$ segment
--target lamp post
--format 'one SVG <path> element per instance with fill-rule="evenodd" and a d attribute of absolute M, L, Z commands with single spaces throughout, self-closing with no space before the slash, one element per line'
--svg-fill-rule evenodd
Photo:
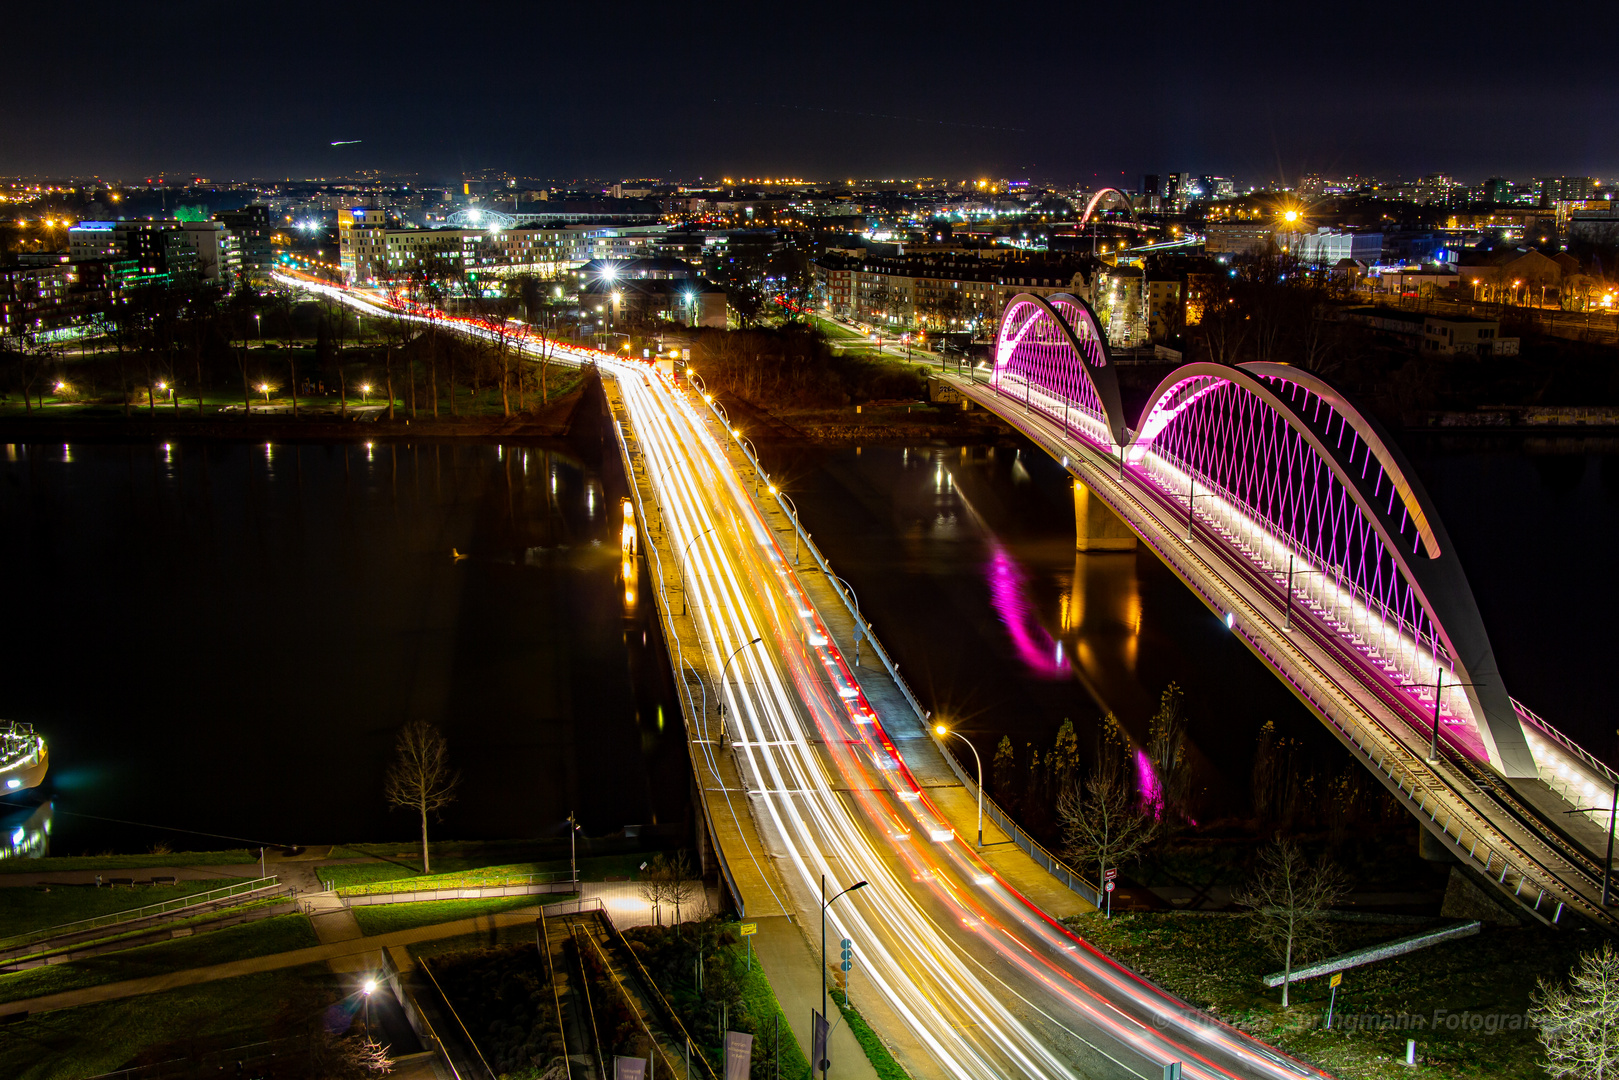
<path fill-rule="evenodd" d="M 1612 869 L 1615 834 L 1616 813 L 1619 813 L 1619 781 L 1615 781 L 1614 787 L 1609 809 L 1610 817 L 1606 859 L 1604 865 L 1601 904 L 1604 908 L 1610 907 Z M 1565 813 L 1599 812 L 1602 807 L 1586 807 L 1565 811 Z"/>
<path fill-rule="evenodd" d="M 690 548 L 697 540 L 714 531 L 713 526 L 703 532 L 693 537 L 687 542 L 682 551 L 680 563 L 683 583 L 685 578 L 686 556 Z M 683 607 L 683 613 L 689 612 L 689 601 L 683 589 L 682 595 Z"/>
<path fill-rule="evenodd" d="M 368 397 L 371 387 L 369 383 L 361 385 L 363 404 L 368 402 Z"/>
<path fill-rule="evenodd" d="M 1295 555 L 1290 551 L 1289 558 L 1287 586 L 1286 609 L 1283 631 L 1291 632 L 1291 616 L 1294 605 L 1293 582 L 1295 574 L 1325 574 L 1324 570 L 1315 570 L 1295 571 Z"/>
<path fill-rule="evenodd" d="M 364 1004 L 364 1021 L 366 1037 L 369 1042 L 371 1036 L 369 1025 L 369 1013 L 371 997 L 378 985 L 374 979 L 368 979 L 363 986 Z"/>
<path fill-rule="evenodd" d="M 720 695 L 719 706 L 719 713 L 721 721 L 721 729 L 722 743 L 725 737 L 725 704 L 722 696 L 726 681 L 728 669 L 731 663 L 741 651 L 762 641 L 761 637 L 757 637 L 739 646 L 731 653 L 722 669 L 722 675 L 719 684 Z"/>
<path fill-rule="evenodd" d="M 568 821 L 570 828 L 570 861 L 572 882 L 577 885 L 578 880 L 576 850 L 576 835 L 580 828 L 575 819 L 575 812 L 570 810 Z"/>
<path fill-rule="evenodd" d="M 794 564 L 799 566 L 799 546 L 801 531 L 801 525 L 796 507 L 792 500 L 785 492 L 781 492 L 780 497 L 786 504 L 795 527 L 794 532 Z"/>
<path fill-rule="evenodd" d="M 1436 679 L 1436 691 L 1430 749 L 1426 762 L 1431 765 L 1438 764 L 1439 760 L 1438 742 L 1444 684 L 1443 675 L 1445 670 L 1440 666 Z M 1452 682 L 1451 687 L 1471 687 L 1478 684 Z"/>
<path fill-rule="evenodd" d="M 823 1021 L 827 1014 L 826 959 L 826 912 L 830 905 L 843 896 L 866 886 L 869 882 L 862 880 L 852 885 L 827 900 L 825 878 L 824 873 L 821 877 L 821 937 L 822 977 L 822 1007 L 821 1014 Z M 822 1066 L 823 1080 L 826 1075 L 826 1059 L 823 1059 Z"/>
<path fill-rule="evenodd" d="M 834 575 L 829 574 L 848 594 L 853 603 L 855 611 L 855 666 L 861 666 L 860 657 L 860 642 L 862 638 L 862 627 L 863 617 L 860 612 L 860 607 L 855 592 L 846 580 Z"/>
<path fill-rule="evenodd" d="M 983 846 L 983 832 L 982 828 L 983 814 L 983 775 L 981 758 L 974 744 L 963 735 L 950 729 L 942 724 L 937 724 L 934 729 L 936 734 L 941 737 L 953 735 L 968 745 L 974 755 L 978 776 L 977 815 L 977 847 L 981 850 Z"/>

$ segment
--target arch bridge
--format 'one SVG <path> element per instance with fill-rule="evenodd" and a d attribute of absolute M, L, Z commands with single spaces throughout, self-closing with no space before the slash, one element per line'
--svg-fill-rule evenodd
<path fill-rule="evenodd" d="M 1465 573 L 1433 504 L 1400 450 L 1376 422 L 1321 376 L 1284 364 L 1185 364 L 1161 380 L 1138 416 L 1126 419 L 1106 338 L 1086 302 L 1075 296 L 1017 294 L 1002 311 L 990 378 L 948 376 L 963 392 L 1022 431 L 1066 467 L 1074 478 L 1079 546 L 1084 550 L 1149 545 L 1479 882 L 1505 894 L 1537 919 L 1557 923 L 1570 908 L 1610 928 L 1617 923 L 1603 901 L 1608 819 L 1619 776 L 1508 694 Z"/>

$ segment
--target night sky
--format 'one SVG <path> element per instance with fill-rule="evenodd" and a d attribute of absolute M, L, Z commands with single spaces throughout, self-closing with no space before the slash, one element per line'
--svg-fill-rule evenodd
<path fill-rule="evenodd" d="M 1558 174 L 1611 176 L 1619 170 L 1619 23 L 1602 4 L 1574 11 L 1497 3 L 1364 5 L 1042 4 L 443 3 L 335 4 L 130 3 L 12 4 L 0 88 L 0 173 L 30 175 L 269 177 L 338 175 L 368 168 L 446 178 L 488 168 L 542 178 L 999 176 L 1073 182 L 1138 182 L 1140 172 L 1182 171 L 1294 182 L 1300 173 L 1409 175 L 1442 170 L 1463 179 Z"/>

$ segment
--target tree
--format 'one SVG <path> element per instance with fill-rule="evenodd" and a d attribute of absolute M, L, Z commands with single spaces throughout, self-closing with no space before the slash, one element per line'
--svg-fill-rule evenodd
<path fill-rule="evenodd" d="M 1328 910 L 1341 900 L 1347 889 L 1347 878 L 1324 857 L 1312 864 L 1296 843 L 1279 836 L 1261 855 L 1254 878 L 1233 898 L 1238 905 L 1249 909 L 1251 934 L 1255 940 L 1284 963 L 1282 1007 L 1288 1007 L 1292 967 L 1296 959 L 1303 960 L 1326 951 L 1332 944 L 1332 933 L 1324 918 Z"/>
<path fill-rule="evenodd" d="M 385 790 L 390 805 L 415 809 L 420 816 L 423 873 L 430 873 L 428 843 L 428 815 L 453 802 L 460 775 L 449 767 L 446 741 L 436 727 L 424 720 L 412 720 L 401 730 L 396 746 L 396 755 L 387 772 Z"/>
<path fill-rule="evenodd" d="M 677 927 L 681 920 L 681 905 L 690 906 L 700 891 L 701 885 L 686 852 L 682 849 L 672 858 L 667 860 L 668 872 L 666 891 L 667 900 L 675 906 L 675 922 Z"/>
<path fill-rule="evenodd" d="M 1103 719 L 1103 738 L 1092 769 L 1083 782 L 1074 782 L 1059 794 L 1057 809 L 1065 853 L 1083 868 L 1095 867 L 1098 892 L 1102 890 L 1107 870 L 1133 860 L 1156 835 L 1158 823 L 1130 787 L 1124 763 L 1127 746 L 1116 718 L 1110 713 Z"/>
<path fill-rule="evenodd" d="M 1540 978 L 1528 1015 L 1547 1054 L 1546 1070 L 1552 1077 L 1591 1078 L 1598 1080 L 1619 1075 L 1619 952 L 1606 940 L 1599 949 L 1583 954 L 1570 977 L 1570 986 Z"/>
<path fill-rule="evenodd" d="M 1147 753 L 1153 767 L 1158 786 L 1156 791 L 1143 793 L 1153 813 L 1170 828 L 1175 824 L 1174 819 L 1185 815 L 1187 799 L 1190 793 L 1190 767 L 1186 747 L 1186 719 L 1183 708 L 1183 693 L 1175 682 L 1171 682 L 1162 693 L 1159 708 L 1149 723 Z"/>

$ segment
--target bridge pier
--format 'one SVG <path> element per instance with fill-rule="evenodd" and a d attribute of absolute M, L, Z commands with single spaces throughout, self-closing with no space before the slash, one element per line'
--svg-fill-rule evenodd
<path fill-rule="evenodd" d="M 1134 550 L 1137 545 L 1137 537 L 1103 500 L 1092 493 L 1084 483 L 1076 479 L 1073 483 L 1076 529 L 1076 550 L 1080 552 L 1113 552 Z"/>

